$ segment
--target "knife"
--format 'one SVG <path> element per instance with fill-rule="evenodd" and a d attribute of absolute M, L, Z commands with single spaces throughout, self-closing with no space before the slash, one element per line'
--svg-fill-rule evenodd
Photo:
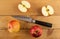
<path fill-rule="evenodd" d="M 16 15 L 18 16 L 11 16 L 19 20 L 21 20 L 33 23 L 44 26 L 48 27 L 52 27 L 52 24 L 47 22 L 35 20 L 29 17 L 22 16 Z"/>

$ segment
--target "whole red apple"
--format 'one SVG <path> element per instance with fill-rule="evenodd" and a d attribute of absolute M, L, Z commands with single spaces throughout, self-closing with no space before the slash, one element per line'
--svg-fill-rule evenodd
<path fill-rule="evenodd" d="M 36 25 L 35 25 L 30 29 L 30 33 L 33 37 L 37 37 L 36 38 L 41 36 L 42 34 L 42 28 L 40 26 Z"/>

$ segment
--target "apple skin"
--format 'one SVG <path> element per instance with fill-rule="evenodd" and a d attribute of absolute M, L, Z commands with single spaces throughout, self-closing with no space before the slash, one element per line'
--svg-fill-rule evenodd
<path fill-rule="evenodd" d="M 16 20 L 13 20 L 9 22 L 8 25 L 8 31 L 11 32 L 18 32 L 20 29 L 20 22 Z"/>
<path fill-rule="evenodd" d="M 37 25 L 34 25 L 30 30 L 30 34 L 34 37 L 36 38 L 41 36 L 42 34 L 42 28 Z"/>

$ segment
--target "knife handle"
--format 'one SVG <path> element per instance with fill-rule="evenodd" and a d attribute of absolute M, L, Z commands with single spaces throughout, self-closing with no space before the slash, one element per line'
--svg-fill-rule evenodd
<path fill-rule="evenodd" d="M 52 24 L 50 23 L 41 21 L 35 20 L 35 23 L 41 25 L 48 27 L 52 27 Z"/>

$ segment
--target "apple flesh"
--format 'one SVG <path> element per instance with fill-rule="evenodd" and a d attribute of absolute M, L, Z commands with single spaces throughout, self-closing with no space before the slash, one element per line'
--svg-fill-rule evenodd
<path fill-rule="evenodd" d="M 18 8 L 21 12 L 27 12 L 27 9 L 23 6 L 20 4 L 19 3 Z"/>
<path fill-rule="evenodd" d="M 41 36 L 42 34 L 42 28 L 37 25 L 35 25 L 30 29 L 30 33 L 33 37 L 37 37 L 36 38 Z"/>
<path fill-rule="evenodd" d="M 27 1 L 23 1 L 21 2 L 26 8 L 30 8 L 31 7 L 29 2 Z"/>
<path fill-rule="evenodd" d="M 9 22 L 8 25 L 8 31 L 11 32 L 18 32 L 20 29 L 20 22 L 16 20 L 13 20 Z"/>
<path fill-rule="evenodd" d="M 29 2 L 27 1 L 21 1 L 20 5 L 19 3 L 18 5 L 18 9 L 22 12 L 27 12 L 27 8 L 28 9 L 31 7 Z"/>
<path fill-rule="evenodd" d="M 48 5 L 47 6 L 43 6 L 42 9 L 42 14 L 45 16 L 53 15 L 54 14 L 54 10 L 52 6 Z"/>

